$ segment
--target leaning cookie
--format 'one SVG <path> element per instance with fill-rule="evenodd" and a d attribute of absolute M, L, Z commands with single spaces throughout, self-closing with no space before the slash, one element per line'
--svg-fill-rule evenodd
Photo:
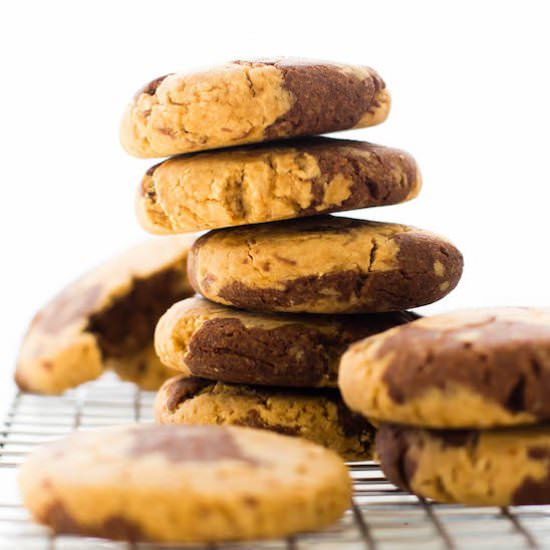
<path fill-rule="evenodd" d="M 151 168 L 143 178 L 136 200 L 137 216 L 144 228 L 154 233 L 175 233 L 259 223 L 319 214 L 400 203 L 413 198 L 418 194 L 421 184 L 420 172 L 413 158 L 403 151 L 362 142 L 321 138 L 308 138 L 288 142 L 176 157 L 167 160 Z"/>
<path fill-rule="evenodd" d="M 374 70 L 364 66 L 352 66 L 321 61 L 282 58 L 251 61 L 238 61 L 200 72 L 181 74 L 174 73 L 153 80 L 137 93 L 124 114 L 120 132 L 121 143 L 128 153 L 140 157 L 158 157 L 283 138 L 324 133 L 377 124 L 385 120 L 390 109 L 390 98 L 383 81 Z"/>
<path fill-rule="evenodd" d="M 54 532 L 137 541 L 180 542 L 205 542 L 287 536 L 303 531 L 323 528 L 338 519 L 351 503 L 351 482 L 345 465 L 336 454 L 304 440 L 252 429 L 231 427 L 134 425 L 79 432 L 60 441 L 47 444 L 33 453 L 20 470 L 19 483 L 24 503 L 37 521 L 51 527 Z"/>
<path fill-rule="evenodd" d="M 213 303 L 196 295 L 176 303 L 160 318 L 155 331 L 155 348 L 160 359 L 167 367 L 195 376 L 226 382 L 250 384 L 307 387 L 336 387 L 339 360 L 348 345 L 357 340 L 418 318 L 416 314 L 407 311 L 365 315 L 334 316 L 256 313 L 236 309 Z"/>
<path fill-rule="evenodd" d="M 18 386 L 25 391 L 49 394 L 56 394 L 98 377 L 107 367 L 125 373 L 123 377 L 139 381 L 146 370 L 154 378 L 166 371 L 151 354 L 154 327 L 161 314 L 176 301 L 192 294 L 186 272 L 186 261 L 192 238 L 166 237 L 152 240 L 136 246 L 85 275 L 66 288 L 36 314 L 27 331 L 20 349 L 15 375 Z M 143 384 L 151 389 L 150 379 Z"/>
<path fill-rule="evenodd" d="M 462 273 L 462 255 L 451 243 L 442 237 L 409 226 L 329 216 L 319 216 L 309 218 L 212 231 L 195 241 L 189 257 L 189 278 L 195 290 L 212 301 L 251 310 L 315 313 L 364 313 L 402 310 L 427 304 L 442 298 L 455 287 Z"/>
<path fill-rule="evenodd" d="M 371 458 L 374 440 L 374 428 L 366 419 L 349 411 L 342 401 L 338 391 L 330 389 L 310 391 L 227 384 L 184 375 L 175 377 L 165 382 L 157 395 L 155 403 L 155 418 L 158 423 L 168 424 L 228 425 L 252 427 L 304 438 L 335 451 L 348 460 L 366 460 Z"/>
<path fill-rule="evenodd" d="M 383 470 L 390 481 L 402 489 L 423 497 L 446 503 L 459 503 L 476 506 L 501 506 L 531 504 L 550 504 L 550 426 L 546 425 L 495 430 L 468 431 L 460 430 L 431 430 L 382 423 L 376 437 L 376 451 Z"/>
<path fill-rule="evenodd" d="M 457 312 L 424 318 L 366 339 L 353 345 L 342 357 L 339 373 L 339 385 L 346 403 L 355 411 L 382 421 L 417 425 L 435 428 L 486 428 L 536 423 L 550 418 L 550 310 L 522 308 L 489 308 Z"/>

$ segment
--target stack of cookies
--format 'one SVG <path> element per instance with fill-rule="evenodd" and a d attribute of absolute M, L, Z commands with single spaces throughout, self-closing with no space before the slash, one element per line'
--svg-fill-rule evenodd
<path fill-rule="evenodd" d="M 550 311 L 524 308 L 494 308 L 458 312 L 421 319 L 354 344 L 342 358 L 340 369 L 340 386 L 347 405 L 381 424 L 376 439 L 376 450 L 384 472 L 393 483 L 422 497 L 429 497 L 440 502 L 498 506 L 550 503 Z"/>
<path fill-rule="evenodd" d="M 405 309 L 428 304 L 445 296 L 456 286 L 462 271 L 462 254 L 446 239 L 414 227 L 332 216 L 328 213 L 394 204 L 416 197 L 422 180 L 414 159 L 403 151 L 363 142 L 312 137 L 318 134 L 378 124 L 388 116 L 390 101 L 384 82 L 373 69 L 312 61 L 277 59 L 233 62 L 219 68 L 191 74 L 171 74 L 152 81 L 137 94 L 124 115 L 120 139 L 128 152 L 141 158 L 177 155 L 151 168 L 144 176 L 137 198 L 138 217 L 144 228 L 157 235 L 210 230 L 195 242 L 189 254 L 188 277 L 198 295 L 175 304 L 158 322 L 155 339 L 156 350 L 163 364 L 184 374 L 165 382 L 156 400 L 156 418 L 161 423 L 241 425 L 267 429 L 311 439 L 335 450 L 348 459 L 369 458 L 374 430 L 367 420 L 346 408 L 337 389 L 338 360 L 350 343 L 417 318 Z"/>

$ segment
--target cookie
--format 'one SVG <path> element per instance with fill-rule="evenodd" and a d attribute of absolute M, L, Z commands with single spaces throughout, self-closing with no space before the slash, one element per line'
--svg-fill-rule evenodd
<path fill-rule="evenodd" d="M 336 387 L 338 365 L 341 356 L 350 343 L 400 324 L 416 319 L 417 315 L 411 312 L 393 312 L 380 314 L 339 316 L 292 315 L 248 312 L 213 303 L 201 297 L 195 296 L 176 303 L 160 319 L 155 330 L 155 343 L 157 354 L 166 366 L 186 374 L 224 382 L 251 384 L 308 387 Z"/>
<path fill-rule="evenodd" d="M 405 326 L 395 328 L 352 345 L 342 357 L 339 374 L 339 385 L 346 403 L 354 410 L 378 420 L 437 428 L 486 428 L 534 423 L 550 418 L 550 310 L 522 308 L 489 308 L 457 312 L 419 319 Z"/>
<path fill-rule="evenodd" d="M 320 313 L 380 312 L 407 309 L 430 303 L 443 297 L 456 286 L 462 271 L 462 255 L 450 242 L 439 236 L 408 226 L 328 216 L 319 216 L 309 218 L 238 228 L 215 230 L 197 239 L 190 252 L 188 268 L 190 280 L 196 291 L 216 302 L 251 310 Z"/>
<path fill-rule="evenodd" d="M 15 379 L 20 389 L 35 393 L 56 394 L 98 377 L 109 367 L 124 374 L 139 382 L 145 371 L 158 379 L 159 373 L 167 372 L 151 354 L 154 327 L 161 314 L 176 301 L 192 294 L 186 273 L 186 261 L 192 239 L 185 237 L 165 237 L 147 241 L 128 250 L 121 255 L 99 266 L 67 287 L 35 315 L 27 331 L 20 349 L 15 375 Z M 147 380 L 145 388 L 152 387 Z"/>
<path fill-rule="evenodd" d="M 333 450 L 349 461 L 371 459 L 374 436 L 374 428 L 366 419 L 351 412 L 343 403 L 338 391 L 333 389 L 317 390 L 295 390 L 287 388 L 269 388 L 257 386 L 227 384 L 184 375 L 175 377 L 166 381 L 157 395 L 155 403 L 155 419 L 160 424 L 234 425 L 268 430 L 286 435 L 302 437 Z"/>
<path fill-rule="evenodd" d="M 159 157 L 284 138 L 324 133 L 378 124 L 387 118 L 390 106 L 390 97 L 382 80 L 374 70 L 364 66 L 354 66 L 321 61 L 286 58 L 250 61 L 237 61 L 199 72 L 178 74 L 174 73 L 155 79 L 138 91 L 123 116 L 120 133 L 121 143 L 128 153 L 140 157 Z"/>
<path fill-rule="evenodd" d="M 203 542 L 285 536 L 302 531 L 322 528 L 339 518 L 351 502 L 351 482 L 345 465 L 335 453 L 307 441 L 262 431 L 236 427 L 135 425 L 114 427 L 76 433 L 63 440 L 45 445 L 34 452 L 20 470 L 19 483 L 24 503 L 37 521 L 51 527 L 55 532 L 120 539 L 168 542 Z"/>
<path fill-rule="evenodd" d="M 402 489 L 423 497 L 446 503 L 458 503 L 477 506 L 501 506 L 531 504 L 550 504 L 550 425 L 545 425 L 495 430 L 435 430 L 387 424 L 381 424 L 376 437 L 376 450 L 383 470 L 390 481 Z"/>
<path fill-rule="evenodd" d="M 137 215 L 143 227 L 154 233 L 177 233 L 266 222 L 325 213 L 400 203 L 413 198 L 419 193 L 421 182 L 420 172 L 413 158 L 405 152 L 364 142 L 317 138 L 307 138 L 288 142 L 176 157 L 167 160 L 151 168 L 143 178 L 136 200 Z"/>
<path fill-rule="evenodd" d="M 155 391 L 159 389 L 166 380 L 177 374 L 178 372 L 166 366 L 161 362 L 156 353 L 154 347 L 153 342 L 149 341 L 148 345 L 134 355 L 122 358 L 111 359 L 107 358 L 104 362 L 104 368 L 113 370 L 121 380 L 125 381 L 132 382 L 144 390 Z"/>

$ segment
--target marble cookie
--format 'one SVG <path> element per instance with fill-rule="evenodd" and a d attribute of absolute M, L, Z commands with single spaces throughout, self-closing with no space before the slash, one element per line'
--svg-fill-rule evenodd
<path fill-rule="evenodd" d="M 352 342 L 418 318 L 416 314 L 407 311 L 365 315 L 337 316 L 255 313 L 216 304 L 198 296 L 194 296 L 176 303 L 160 318 L 155 331 L 155 347 L 160 360 L 168 367 L 186 374 L 224 382 L 264 385 L 308 387 L 336 387 L 340 357 Z"/>
<path fill-rule="evenodd" d="M 321 61 L 286 58 L 250 61 L 234 61 L 221 66 L 192 73 L 174 73 L 155 79 L 140 90 L 127 107 L 122 120 L 120 132 L 121 143 L 128 153 L 140 157 L 159 157 L 284 138 L 318 134 L 374 125 L 384 121 L 390 109 L 390 98 L 383 81 L 373 69 L 363 66 L 354 66 Z"/>
<path fill-rule="evenodd" d="M 50 443 L 33 452 L 19 471 L 19 484 L 24 504 L 37 521 L 50 527 L 54 532 L 134 541 L 181 542 L 209 542 L 279 537 L 322 528 L 337 520 L 351 503 L 351 483 L 346 466 L 336 454 L 310 442 L 264 431 L 237 427 L 133 425 L 78 432 L 62 440 Z"/>
<path fill-rule="evenodd" d="M 153 331 L 158 318 L 176 301 L 192 294 L 186 272 L 186 260 L 193 238 L 177 236 L 153 239 L 138 245 L 91 271 L 67 287 L 36 314 L 29 327 L 20 348 L 14 377 L 20 389 L 35 393 L 56 394 L 98 377 L 107 369 L 113 369 L 123 377 L 139 383 L 146 389 L 156 389 L 170 373 L 160 362 L 153 352 Z"/>
<path fill-rule="evenodd" d="M 435 428 L 488 428 L 537 423 L 550 417 L 550 310 L 523 308 L 488 308 L 461 311 L 423 318 L 353 344 L 342 358 L 339 371 L 339 386 L 348 407 L 376 420 Z"/>
<path fill-rule="evenodd" d="M 312 390 L 229 384 L 183 375 L 167 380 L 158 392 L 155 403 L 155 419 L 160 424 L 230 425 L 257 428 L 307 439 L 337 452 L 346 460 L 371 460 L 374 440 L 374 428 L 366 419 L 350 411 L 344 404 L 337 389 Z"/>
<path fill-rule="evenodd" d="M 401 310 L 422 306 L 440 299 L 453 290 L 460 278 L 463 264 L 462 255 L 452 243 L 440 236 L 409 226 L 330 216 L 317 216 L 309 218 L 210 231 L 195 242 L 189 256 L 189 278 L 195 290 L 212 301 L 249 310 L 313 313 L 368 313 Z"/>
<path fill-rule="evenodd" d="M 154 234 L 177 233 L 243 225 L 400 203 L 417 197 L 421 186 L 421 174 L 413 158 L 404 151 L 363 142 L 322 138 L 308 138 L 300 140 L 174 157 L 150 168 L 144 176 L 136 198 L 137 217 L 143 227 Z"/>
<path fill-rule="evenodd" d="M 417 427 L 381 424 L 376 439 L 376 451 L 382 468 L 389 480 L 402 489 L 412 492 L 418 496 L 446 503 L 459 503 L 474 506 L 500 506 L 550 504 L 550 425 L 481 430 L 431 430 Z"/>

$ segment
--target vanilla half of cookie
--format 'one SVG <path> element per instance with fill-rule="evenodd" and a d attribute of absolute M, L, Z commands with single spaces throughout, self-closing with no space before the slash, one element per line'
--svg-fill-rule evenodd
<path fill-rule="evenodd" d="M 157 388 L 169 375 L 169 370 L 160 363 L 153 350 L 153 331 L 157 320 L 172 303 L 193 293 L 186 275 L 186 261 L 192 237 L 164 237 L 142 243 L 94 269 L 67 287 L 36 314 L 27 331 L 20 349 L 15 375 L 16 384 L 24 391 L 48 394 L 56 394 L 98 377 L 108 368 L 119 372 L 122 378 L 133 380 L 147 389 Z"/>

